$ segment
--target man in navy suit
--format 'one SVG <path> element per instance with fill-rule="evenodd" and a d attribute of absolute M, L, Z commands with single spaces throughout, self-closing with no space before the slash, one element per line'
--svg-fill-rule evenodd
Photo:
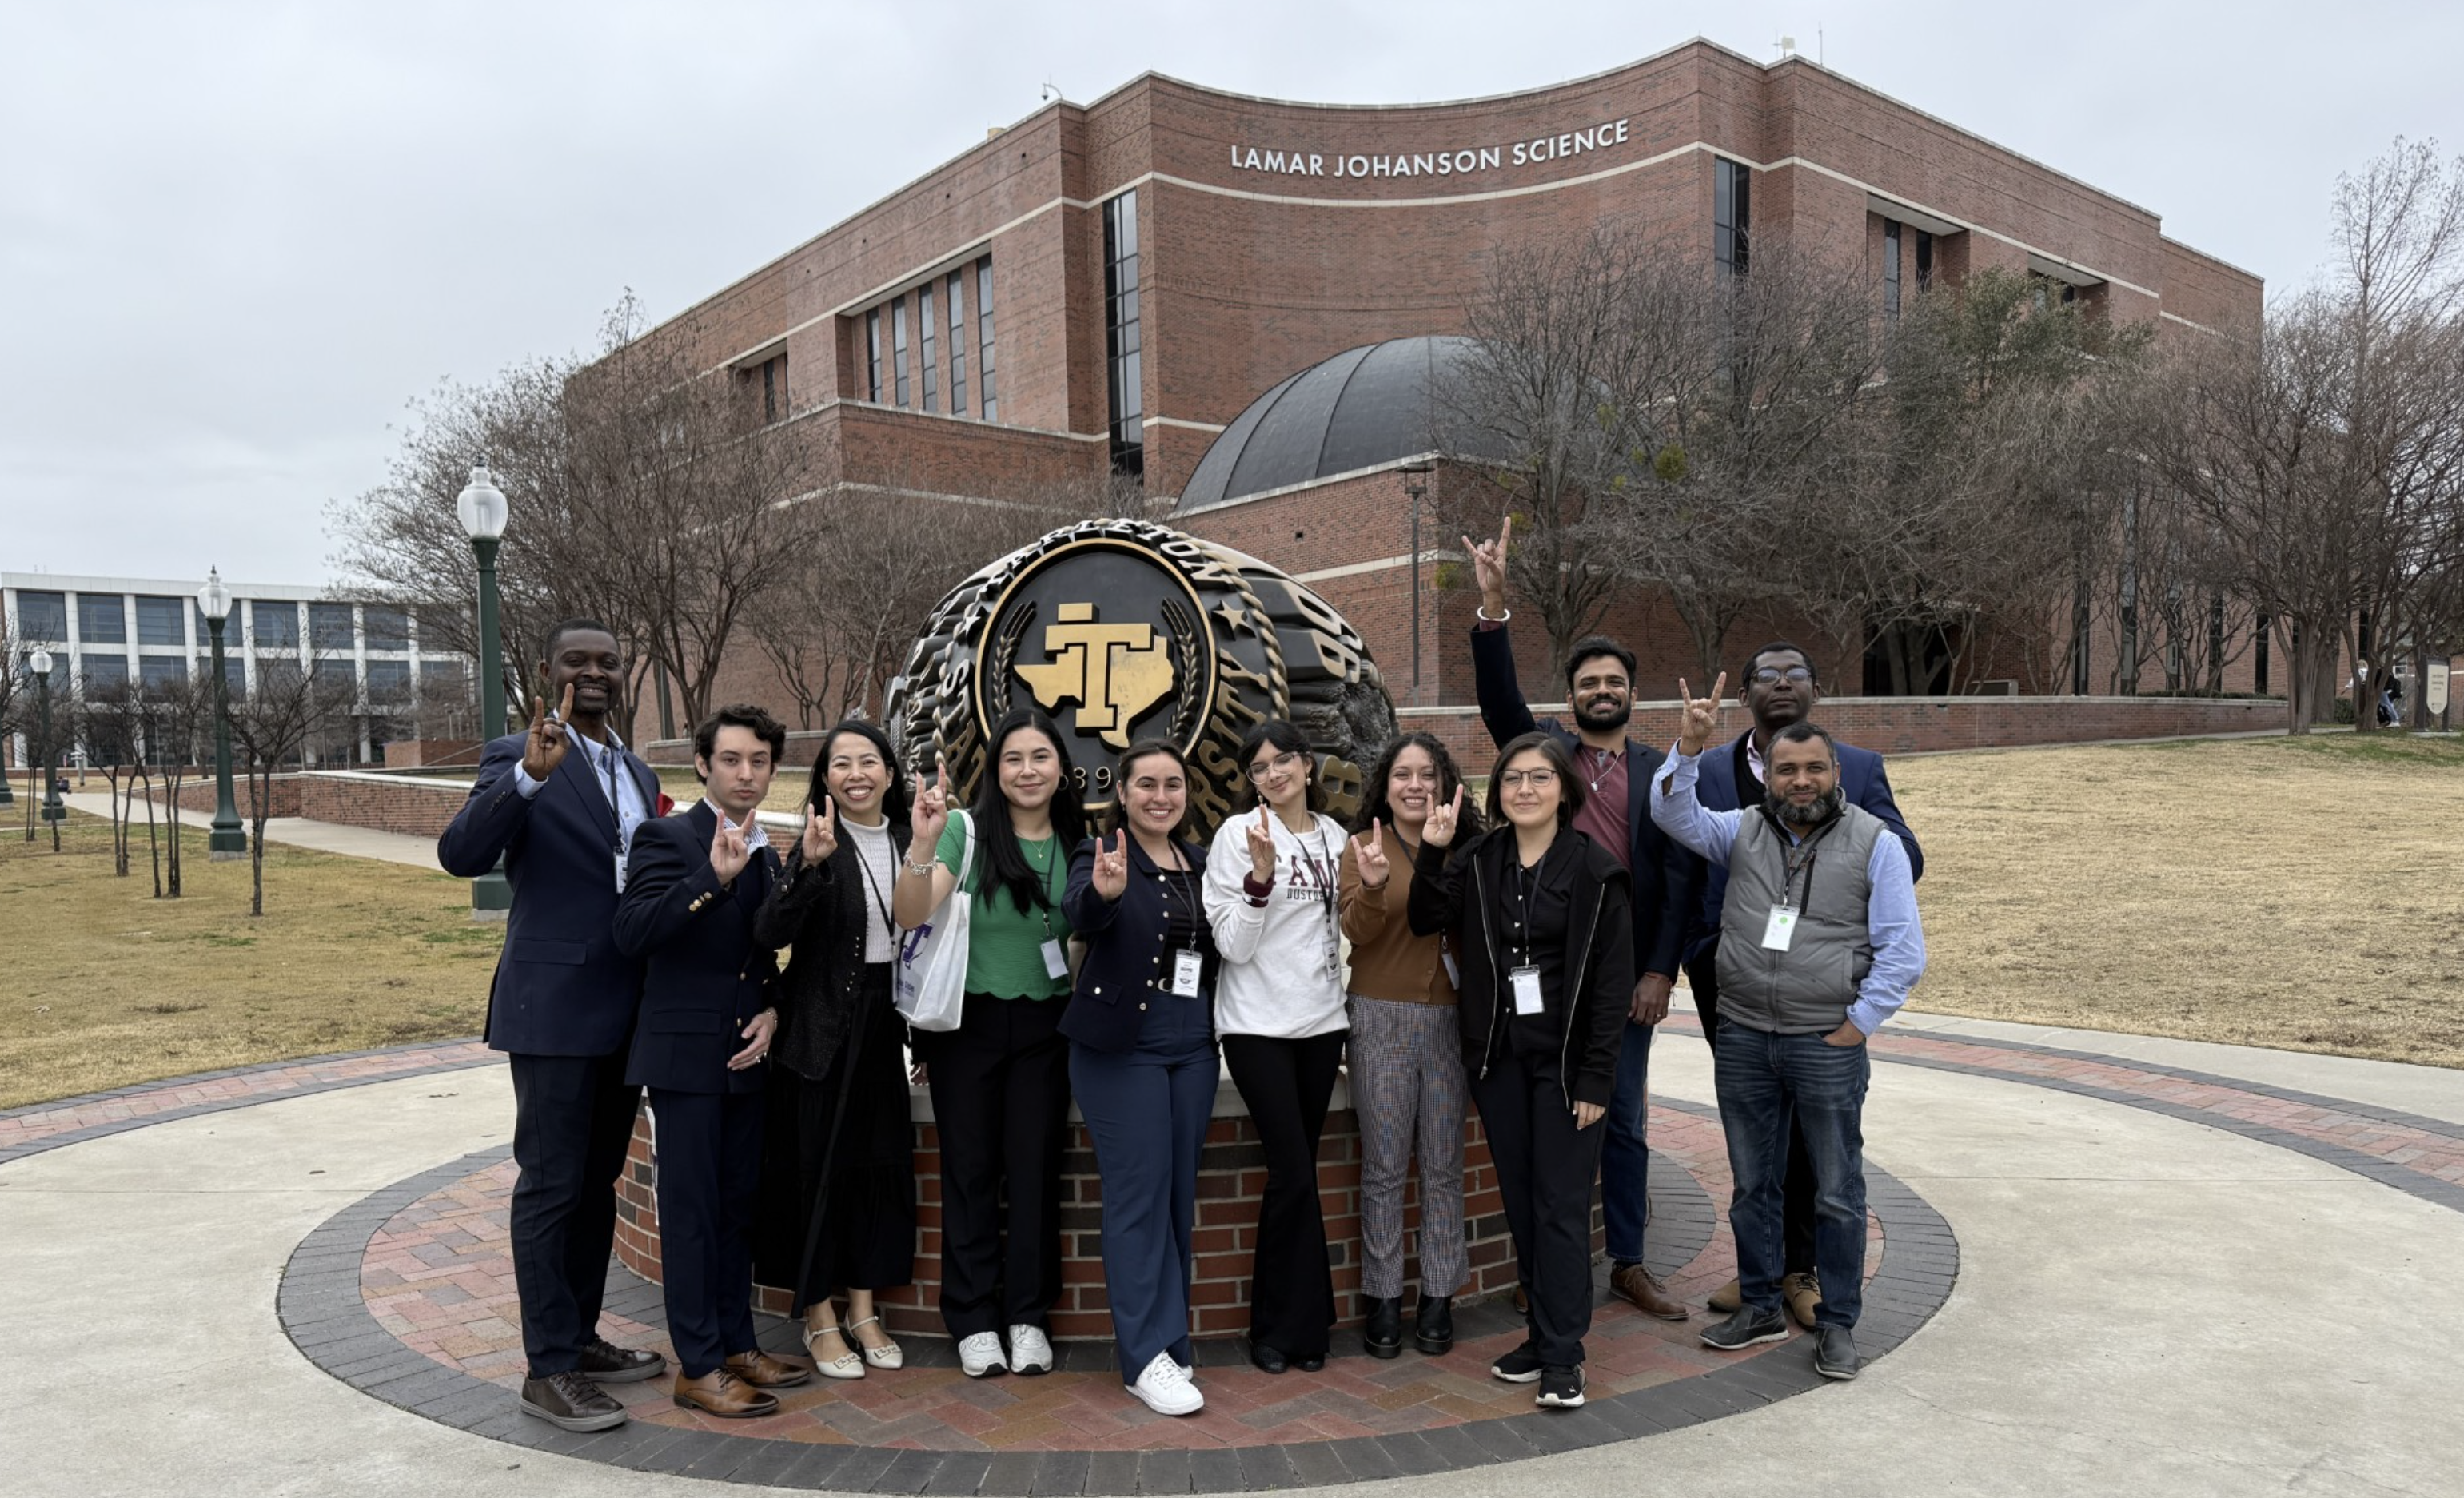
<path fill-rule="evenodd" d="M 1696 795 L 1704 809 L 1719 811 L 1745 809 L 1763 804 L 1765 757 L 1776 732 L 1807 717 L 1820 698 L 1818 678 L 1811 657 L 1802 648 L 1784 641 L 1764 646 L 1747 659 L 1740 696 L 1754 725 L 1731 743 L 1703 755 Z M 1784 1300 L 1792 1315 L 1810 1332 L 1820 1301 L 1815 1256 L 1815 1179 L 1809 1153 L 1793 1129 L 1789 1161 L 1783 1180 Z M 1683 965 L 1708 1044 L 1716 1045 L 1718 1010 L 1717 950 L 1727 871 L 1726 865 L 1706 865 L 1701 904 L 1688 922 Z M 1922 879 L 1923 853 L 1894 800 L 1881 754 L 1838 742 L 1837 749 L 1839 785 L 1847 801 L 1877 816 L 1903 843 L 1914 878 Z M 1739 1283 L 1733 1279 L 1709 1298 L 1711 1310 L 1732 1313 L 1742 1305 Z"/>
<path fill-rule="evenodd" d="M 1648 1218 L 1647 1066 L 1654 1026 L 1665 1017 L 1682 953 L 1682 936 L 1698 902 L 1703 862 L 1664 835 L 1648 815 L 1648 788 L 1664 757 L 1650 745 L 1627 738 L 1636 656 L 1615 642 L 1595 635 L 1573 645 L 1566 668 L 1573 730 L 1554 719 L 1535 720 L 1520 689 L 1506 626 L 1505 565 L 1512 520 L 1507 518 L 1495 542 L 1463 541 L 1473 560 L 1483 600 L 1471 639 L 1476 693 L 1485 724 L 1500 748 L 1524 732 L 1546 731 L 1563 741 L 1591 790 L 1573 825 L 1625 865 L 1632 878 L 1635 986 L 1624 1029 L 1599 1163 L 1612 1289 L 1650 1316 L 1683 1321 L 1689 1313 L 1642 1262 Z"/>
<path fill-rule="evenodd" d="M 617 951 L 612 927 L 627 849 L 637 828 L 656 812 L 657 782 L 609 726 L 627 673 L 618 642 L 604 624 L 577 618 L 552 629 L 529 729 L 488 743 L 469 800 L 437 842 L 438 864 L 457 877 L 484 875 L 502 858 L 514 894 L 505 941 L 492 986 L 486 1039 L 509 1057 L 517 1109 L 513 1150 L 520 1171 L 512 1199 L 510 1234 L 529 1370 L 519 1407 L 571 1431 L 603 1430 L 626 1421 L 626 1412 L 597 1384 L 652 1378 L 666 1368 L 660 1355 L 610 1345 L 597 1330 L 616 1217 L 614 1187 L 628 1147 L 639 1093 L 623 1075 L 640 985 L 641 964 Z"/>
<path fill-rule="evenodd" d="M 719 1418 L 753 1418 L 777 1413 L 779 1401 L 766 1390 L 804 1382 L 812 1370 L 760 1351 L 752 1319 L 750 1227 L 760 1167 L 765 1064 L 778 1019 L 765 992 L 777 970 L 776 953 L 754 939 L 754 920 L 778 874 L 779 861 L 755 819 L 785 745 L 784 727 L 757 706 L 722 707 L 695 732 L 695 766 L 706 794 L 688 813 L 645 824 L 635 840 L 614 925 L 619 950 L 646 960 L 639 1016 L 625 1077 L 649 1089 L 657 1146 L 656 1190 L 667 1317 L 678 1365 L 674 1403 Z"/>

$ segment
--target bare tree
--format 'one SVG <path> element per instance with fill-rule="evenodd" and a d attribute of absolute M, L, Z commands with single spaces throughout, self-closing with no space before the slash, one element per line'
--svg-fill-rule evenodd
<path fill-rule="evenodd" d="M 288 656 L 260 658 L 250 690 L 231 703 L 231 733 L 236 750 L 244 757 L 250 796 L 252 876 L 252 915 L 263 914 L 264 830 L 272 812 L 274 776 L 285 766 L 303 761 L 307 749 L 339 722 L 347 722 L 355 693 L 341 672 L 317 671 L 315 662 L 304 665 Z"/>

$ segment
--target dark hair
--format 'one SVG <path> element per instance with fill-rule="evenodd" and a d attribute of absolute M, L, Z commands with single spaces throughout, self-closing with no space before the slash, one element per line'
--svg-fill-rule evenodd
<path fill-rule="evenodd" d="M 1000 887 L 1008 891 L 1020 912 L 1051 906 L 1045 879 L 1025 859 L 1013 827 L 1009 805 L 1000 787 L 999 762 L 1007 738 L 1018 733 L 1031 731 L 1045 736 L 1055 749 L 1060 768 L 1048 811 L 1058 845 L 1057 860 L 1066 860 L 1087 834 L 1083 795 L 1076 782 L 1067 742 L 1052 718 L 1033 708 L 1016 708 L 1001 718 L 987 739 L 984 766 L 971 809 L 979 848 L 979 890 Z"/>
<path fill-rule="evenodd" d="M 1753 674 L 1764 657 L 1772 653 L 1791 652 L 1797 654 L 1805 663 L 1810 680 L 1818 685 L 1820 681 L 1818 670 L 1812 653 L 1791 641 L 1779 640 L 1763 645 L 1746 658 L 1739 686 L 1739 697 L 1743 697 L 1746 687 L 1751 684 Z"/>
<path fill-rule="evenodd" d="M 1835 765 L 1839 761 L 1837 741 L 1828 731 L 1807 720 L 1800 719 L 1780 729 L 1773 734 L 1771 742 L 1774 750 L 1779 743 L 1801 743 L 1818 739 L 1824 743 Z"/>
<path fill-rule="evenodd" d="M 1625 670 L 1630 689 L 1635 677 L 1638 660 L 1634 652 L 1605 636 L 1594 635 L 1578 640 L 1571 649 L 1565 662 L 1565 676 L 1570 692 L 1580 666 L 1602 655 L 1616 658 Z"/>
<path fill-rule="evenodd" d="M 1255 725 L 1243 738 L 1238 752 L 1236 774 L 1240 790 L 1235 810 L 1254 810 L 1260 800 L 1256 783 L 1247 773 L 1260 748 L 1270 745 L 1282 752 L 1296 752 L 1308 757 L 1306 805 L 1312 814 L 1325 810 L 1326 795 L 1317 760 L 1309 740 L 1291 721 L 1279 718 L 1268 718 Z"/>
<path fill-rule="evenodd" d="M 1557 813 L 1559 827 L 1568 826 L 1585 804 L 1589 792 L 1563 745 L 1551 735 L 1536 731 L 1519 736 L 1501 748 L 1489 779 L 1485 808 L 1490 821 L 1501 827 L 1508 824 L 1502 807 L 1501 777 L 1509 763 L 1518 756 L 1532 751 L 1541 752 L 1557 776 L 1562 794 Z"/>
<path fill-rule="evenodd" d="M 808 808 L 817 808 L 826 790 L 826 771 L 836 738 L 852 733 L 866 739 L 881 754 L 889 782 L 881 798 L 886 824 L 902 826 L 912 821 L 911 792 L 895 749 L 884 732 L 870 722 L 847 718 L 830 728 L 822 740 L 821 751 L 814 763 L 806 803 Z"/>
<path fill-rule="evenodd" d="M 774 767 L 784 758 L 786 732 L 782 724 L 759 706 L 739 703 L 722 706 L 697 728 L 693 740 L 697 778 L 707 782 L 700 762 L 706 762 L 714 753 L 717 735 L 723 727 L 736 727 L 749 730 L 769 746 Z"/>
<path fill-rule="evenodd" d="M 1151 738 L 1135 741 L 1118 757 L 1114 781 L 1114 797 L 1103 818 L 1100 830 L 1107 834 L 1120 831 L 1129 826 L 1126 804 L 1130 766 L 1141 759 L 1159 756 L 1168 758 L 1183 771 L 1185 782 L 1191 779 L 1191 771 L 1185 755 L 1177 744 L 1168 739 Z M 1187 838 L 1195 801 L 1185 803 L 1181 819 L 1170 831 L 1169 836 L 1177 842 Z"/>
<path fill-rule="evenodd" d="M 1397 760 L 1404 749 L 1418 747 L 1429 753 L 1439 773 L 1438 803 L 1449 801 L 1463 782 L 1458 768 L 1444 743 L 1427 732 L 1416 731 L 1400 735 L 1386 745 L 1369 771 L 1360 806 L 1349 829 L 1355 833 L 1367 831 L 1375 820 L 1393 826 L 1395 819 L 1388 802 L 1388 784 Z M 1466 805 L 1458 832 L 1480 830 L 1481 821 L 1477 806 Z"/>
<path fill-rule="evenodd" d="M 615 632 L 605 623 L 587 617 L 569 617 L 555 624 L 548 632 L 543 651 L 543 661 L 552 665 L 561 639 L 569 633 L 591 631 L 604 633 L 615 640 Z M 622 650 L 622 642 L 618 641 L 620 653 Z"/>

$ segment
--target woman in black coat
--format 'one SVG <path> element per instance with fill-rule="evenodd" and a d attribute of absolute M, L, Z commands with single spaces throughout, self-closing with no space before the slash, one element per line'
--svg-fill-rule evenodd
<path fill-rule="evenodd" d="M 791 1289 L 803 1316 L 803 1337 L 821 1375 L 845 1379 L 903 1366 L 903 1352 L 879 1324 L 873 1292 L 911 1283 L 917 1223 L 904 1023 L 891 1002 L 898 933 L 890 913 L 899 856 L 910 835 L 906 784 L 891 743 L 873 725 L 848 720 L 832 729 L 824 745 L 806 824 L 755 925 L 759 944 L 794 949 L 776 991 L 779 998 L 757 1278 Z M 832 1296 L 847 1290 L 848 1318 L 843 1328 Z"/>

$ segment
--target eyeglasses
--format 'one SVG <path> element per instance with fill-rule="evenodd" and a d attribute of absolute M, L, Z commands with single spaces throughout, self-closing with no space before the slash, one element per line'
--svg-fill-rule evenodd
<path fill-rule="evenodd" d="M 1758 684 L 1774 684 L 1784 679 L 1793 683 L 1808 683 L 1814 678 L 1810 668 L 1797 666 L 1784 669 L 1771 667 L 1762 667 L 1752 673 L 1752 681 Z"/>
<path fill-rule="evenodd" d="M 1286 751 L 1270 760 L 1251 764 L 1247 771 L 1248 779 L 1254 782 L 1262 782 L 1275 771 L 1292 769 L 1302 764 L 1309 757 L 1298 751 Z"/>
<path fill-rule="evenodd" d="M 1545 789 L 1554 784 L 1559 778 L 1556 771 L 1550 769 L 1533 769 L 1523 771 L 1507 771 L 1497 777 L 1501 788 L 1510 790 L 1526 786 L 1535 790 Z"/>

